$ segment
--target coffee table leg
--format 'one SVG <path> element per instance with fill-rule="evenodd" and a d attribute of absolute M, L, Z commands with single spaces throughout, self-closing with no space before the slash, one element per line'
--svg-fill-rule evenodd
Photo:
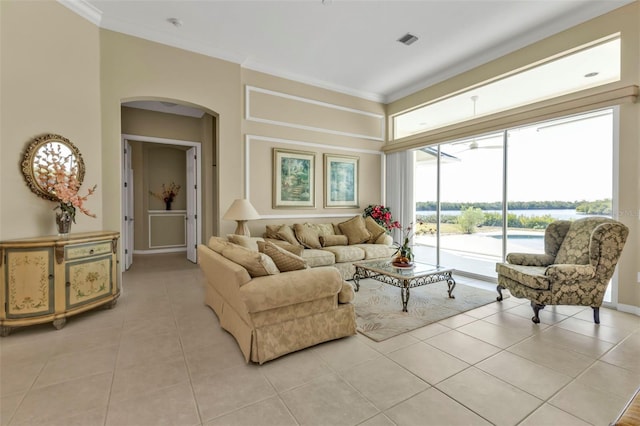
<path fill-rule="evenodd" d="M 408 282 L 404 282 L 404 286 L 401 289 L 401 293 L 403 308 L 403 312 L 407 312 L 407 307 L 410 295 L 409 289 Z"/>
<path fill-rule="evenodd" d="M 449 299 L 450 298 L 454 298 L 455 300 L 455 297 L 452 293 L 456 285 L 456 284 L 455 280 L 451 277 L 447 280 L 448 290 Z"/>
<path fill-rule="evenodd" d="M 359 279 L 360 277 L 358 273 L 359 272 L 357 268 L 353 276 L 353 281 L 355 285 L 355 291 L 358 292 L 359 290 Z"/>

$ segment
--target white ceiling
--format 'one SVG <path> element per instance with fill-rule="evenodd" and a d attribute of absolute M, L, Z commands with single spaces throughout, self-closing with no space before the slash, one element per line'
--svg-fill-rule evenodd
<path fill-rule="evenodd" d="M 238 63 L 247 68 L 382 102 L 389 102 L 518 49 L 553 34 L 634 1 L 634 0 L 431 0 L 424 1 L 306 0 L 271 1 L 165 0 L 124 1 L 115 0 L 57 0 L 101 27 Z M 396 40 L 409 32 L 420 38 L 408 47 Z M 169 22 L 170 17 L 179 19 L 183 25 L 176 26 Z"/>

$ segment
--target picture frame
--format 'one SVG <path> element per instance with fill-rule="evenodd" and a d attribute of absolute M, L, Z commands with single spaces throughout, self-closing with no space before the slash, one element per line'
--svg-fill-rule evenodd
<path fill-rule="evenodd" d="M 273 208 L 315 208 L 315 153 L 311 152 L 289 150 L 273 148 L 273 183 L 272 187 L 273 199 Z"/>
<path fill-rule="evenodd" d="M 324 154 L 324 208 L 359 208 L 359 157 L 328 154 Z"/>

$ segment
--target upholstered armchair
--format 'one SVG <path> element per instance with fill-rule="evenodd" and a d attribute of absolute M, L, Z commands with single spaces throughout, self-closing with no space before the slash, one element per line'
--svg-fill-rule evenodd
<path fill-rule="evenodd" d="M 557 221 L 550 224 L 546 229 L 544 238 L 545 254 L 511 253 L 507 255 L 507 263 L 498 263 L 495 268 L 498 275 L 498 302 L 503 299 L 502 290 L 507 288 L 513 296 L 530 300 L 534 314 L 532 321 L 539 324 L 539 311 L 547 305 L 576 305 L 593 307 L 594 322 L 599 324 L 599 311 L 606 288 L 612 276 L 628 235 L 628 228 L 620 222 L 605 217 L 588 217 L 572 221 Z"/>

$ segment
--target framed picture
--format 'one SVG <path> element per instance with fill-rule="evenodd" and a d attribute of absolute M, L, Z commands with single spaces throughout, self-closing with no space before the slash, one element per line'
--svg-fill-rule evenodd
<path fill-rule="evenodd" d="M 315 153 L 309 152 L 285 150 L 273 148 L 273 208 L 315 208 Z"/>
<path fill-rule="evenodd" d="M 358 173 L 359 157 L 354 157 L 328 154 L 324 154 L 324 165 L 325 169 L 324 174 L 324 208 L 355 208 L 359 207 L 359 190 Z"/>

